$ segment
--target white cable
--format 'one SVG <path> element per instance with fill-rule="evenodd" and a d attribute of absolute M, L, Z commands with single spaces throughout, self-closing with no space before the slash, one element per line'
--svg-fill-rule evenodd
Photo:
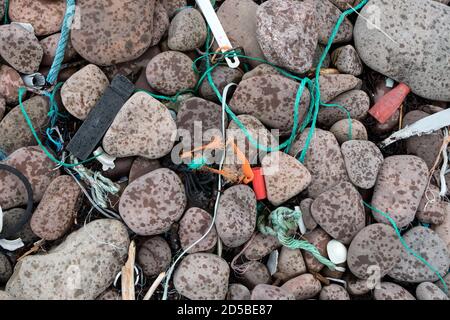
<path fill-rule="evenodd" d="M 447 145 L 446 147 L 442 149 L 443 163 L 440 172 L 440 186 L 441 184 L 440 192 L 440 196 L 443 197 L 447 194 L 447 186 L 445 176 L 448 166 L 448 154 Z M 446 127 L 444 130 L 444 139 L 448 140 L 447 139 L 449 135 L 448 129 Z"/>
<path fill-rule="evenodd" d="M 192 248 L 204 239 L 211 231 L 215 224 L 218 209 L 220 200 L 222 185 L 222 176 L 218 174 L 218 186 L 217 195 L 214 207 L 214 212 L 212 221 L 208 229 L 203 236 L 193 243 L 180 254 L 175 261 L 171 266 L 167 272 L 166 280 L 164 285 L 164 289 L 163 300 L 167 300 L 168 296 L 168 289 L 170 280 L 175 267 L 181 258 Z M 229 89 L 233 86 L 238 86 L 234 83 L 230 83 L 224 88 L 222 98 L 222 138 L 225 144 L 226 142 L 226 130 L 225 126 L 226 118 L 225 113 L 227 96 Z M 219 170 L 222 170 L 225 159 L 226 152 L 223 152 L 220 161 L 219 166 Z M 226 145 L 225 148 L 226 151 Z"/>

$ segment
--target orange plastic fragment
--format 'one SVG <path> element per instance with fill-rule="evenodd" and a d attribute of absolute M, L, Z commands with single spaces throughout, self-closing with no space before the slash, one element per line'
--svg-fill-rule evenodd
<path fill-rule="evenodd" d="M 369 110 L 369 114 L 373 116 L 380 124 L 383 124 L 390 119 L 403 103 L 408 94 L 412 91 L 405 83 L 400 83 L 397 87 L 390 91 L 384 96 Z"/>

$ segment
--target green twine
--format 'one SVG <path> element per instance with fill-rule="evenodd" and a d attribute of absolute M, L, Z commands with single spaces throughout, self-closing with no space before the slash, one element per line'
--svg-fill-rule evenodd
<path fill-rule="evenodd" d="M 318 249 L 312 244 L 307 241 L 296 239 L 292 236 L 288 235 L 298 228 L 298 220 L 302 217 L 302 213 L 285 207 L 279 207 L 272 212 L 269 216 L 272 227 L 264 223 L 264 216 L 260 215 L 258 219 L 258 229 L 262 234 L 277 237 L 282 245 L 291 249 L 302 249 L 312 254 L 318 261 L 332 270 L 336 270 L 336 265 L 326 258 L 322 256 Z"/>
<path fill-rule="evenodd" d="M 8 24 L 8 18 L 9 4 L 9 0 L 4 0 L 4 19 L 3 23 L 6 24 Z"/>
<path fill-rule="evenodd" d="M 198 158 L 194 158 L 192 162 L 188 164 L 188 167 L 192 170 L 197 170 L 201 168 L 207 164 L 207 159 L 204 157 L 196 157 Z"/>
<path fill-rule="evenodd" d="M 399 238 L 401 243 L 409 254 L 413 255 L 413 256 L 427 266 L 431 271 L 437 275 L 440 281 L 443 285 L 445 293 L 448 294 L 448 287 L 445 281 L 441 275 L 438 270 L 437 270 L 424 259 L 421 255 L 416 252 L 410 247 L 409 246 L 404 239 L 401 234 L 401 232 L 396 223 L 388 214 L 374 207 L 367 203 L 368 202 L 363 201 L 364 205 L 371 210 L 381 215 L 387 219 L 391 224 L 395 230 L 396 233 Z"/>

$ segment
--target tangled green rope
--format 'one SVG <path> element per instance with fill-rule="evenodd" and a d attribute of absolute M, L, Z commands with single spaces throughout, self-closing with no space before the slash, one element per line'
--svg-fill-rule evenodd
<path fill-rule="evenodd" d="M 318 249 L 312 244 L 307 241 L 297 239 L 289 234 L 295 234 L 295 231 L 298 227 L 298 220 L 302 217 L 302 213 L 285 207 L 279 207 L 270 213 L 269 217 L 270 223 L 266 223 L 264 215 L 259 215 L 257 225 L 258 229 L 262 234 L 277 237 L 282 245 L 291 249 L 302 249 L 312 254 L 318 261 L 332 270 L 336 270 L 336 265 L 328 259 L 322 256 Z"/>

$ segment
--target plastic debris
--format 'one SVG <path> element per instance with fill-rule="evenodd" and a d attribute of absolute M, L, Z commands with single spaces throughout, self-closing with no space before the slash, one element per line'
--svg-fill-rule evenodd
<path fill-rule="evenodd" d="M 383 124 L 390 119 L 401 106 L 406 97 L 411 91 L 411 90 L 406 84 L 402 83 L 395 88 L 389 92 L 383 97 L 369 110 L 369 114 L 373 116 L 379 123 Z"/>

